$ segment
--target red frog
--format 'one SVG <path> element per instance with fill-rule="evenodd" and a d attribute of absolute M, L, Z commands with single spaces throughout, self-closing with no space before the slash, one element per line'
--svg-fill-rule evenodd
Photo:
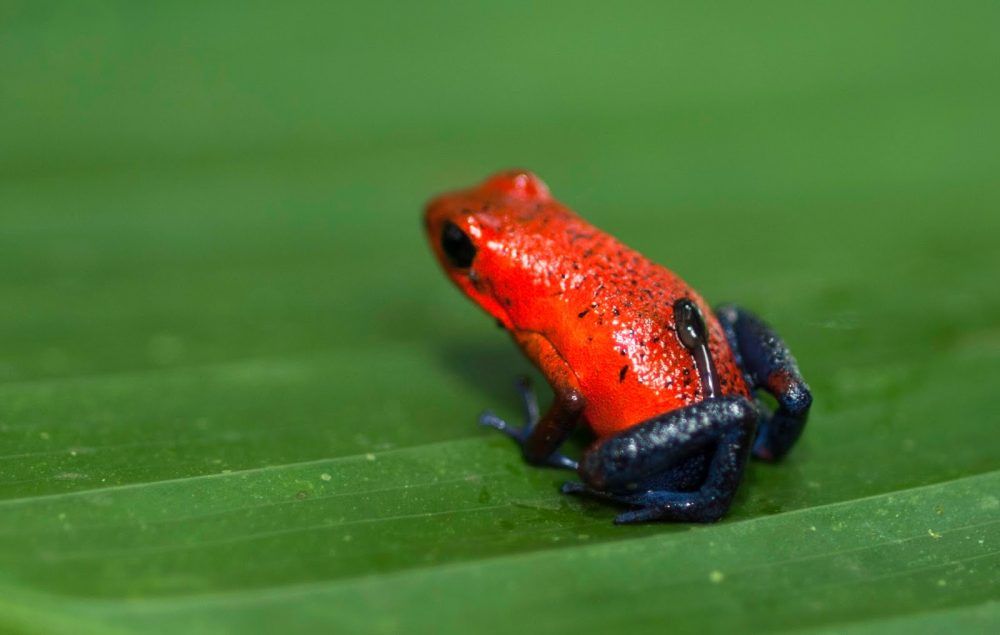
<path fill-rule="evenodd" d="M 556 397 L 543 417 L 528 382 L 519 383 L 527 415 L 526 425 L 517 428 L 486 411 L 479 421 L 514 438 L 529 463 L 576 470 L 582 482 L 565 483 L 563 493 L 591 495 L 632 508 L 615 517 L 618 524 L 658 520 L 709 522 L 720 519 L 730 506 L 750 454 L 767 461 L 781 458 L 797 440 L 807 419 L 812 397 L 785 343 L 758 316 L 733 305 L 712 308 L 679 277 L 591 225 L 552 198 L 546 185 L 529 171 L 512 170 L 495 175 L 476 187 L 439 196 L 426 205 L 425 225 L 430 244 L 449 278 L 470 298 L 496 319 L 549 381 Z M 589 426 L 597 438 L 578 463 L 557 450 L 579 424 Z M 755 399 L 757 389 L 770 393 L 779 404 L 772 413 Z"/>

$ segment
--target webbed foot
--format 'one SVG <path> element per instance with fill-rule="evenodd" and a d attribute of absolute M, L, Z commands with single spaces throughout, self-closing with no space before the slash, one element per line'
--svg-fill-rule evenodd
<path fill-rule="evenodd" d="M 679 522 L 715 522 L 725 514 L 729 502 L 727 497 L 721 492 L 704 491 L 692 492 L 676 492 L 653 490 L 628 494 L 611 493 L 593 489 L 580 482 L 568 482 L 563 484 L 560 490 L 563 494 L 583 496 L 634 508 L 617 515 L 614 519 L 614 524 L 633 524 L 663 520 Z"/>

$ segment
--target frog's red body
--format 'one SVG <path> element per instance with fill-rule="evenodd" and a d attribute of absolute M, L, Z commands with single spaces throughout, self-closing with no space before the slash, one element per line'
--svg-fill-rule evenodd
<path fill-rule="evenodd" d="M 439 197 L 430 206 L 439 213 L 466 210 L 468 227 L 478 229 L 480 249 L 475 270 L 479 281 L 470 294 L 512 332 L 536 332 L 544 335 L 575 374 L 586 403 L 583 416 L 597 435 L 605 437 L 662 413 L 702 400 L 702 385 L 690 352 L 679 341 L 674 326 L 672 304 L 682 296 L 692 299 L 706 317 L 710 349 L 718 371 L 722 394 L 750 395 L 721 328 L 708 306 L 682 279 L 589 224 L 548 195 L 544 185 L 525 173 L 502 173 L 478 187 Z"/>
<path fill-rule="evenodd" d="M 748 451 L 758 423 L 751 390 L 758 387 L 792 396 L 781 403 L 795 421 L 780 424 L 780 434 L 765 433 L 756 450 L 765 458 L 781 455 L 797 437 L 808 409 L 808 391 L 783 343 L 757 317 L 734 307 L 725 309 L 726 324 L 682 279 L 584 221 L 551 197 L 544 183 L 528 172 L 514 171 L 497 174 L 479 186 L 440 196 L 428 204 L 425 221 L 431 243 L 448 276 L 472 299 L 497 319 L 551 383 L 557 399 L 545 417 L 517 432 L 491 414 L 482 421 L 518 439 L 529 461 L 576 469 L 576 463 L 554 451 L 576 423 L 587 423 L 600 439 L 580 466 L 581 476 L 603 496 L 638 506 L 657 505 L 655 512 L 640 510 L 621 522 L 667 517 L 713 520 L 725 510 L 742 468 L 738 453 Z M 664 483 L 681 490 L 725 470 L 731 477 L 725 495 L 703 495 L 698 507 L 674 508 L 682 503 L 649 498 L 664 495 Z M 731 450 L 731 467 L 715 467 L 710 449 L 715 442 Z M 621 495 L 615 487 L 633 492 L 648 486 L 647 498 Z M 528 395 L 529 413 L 537 409 Z"/>

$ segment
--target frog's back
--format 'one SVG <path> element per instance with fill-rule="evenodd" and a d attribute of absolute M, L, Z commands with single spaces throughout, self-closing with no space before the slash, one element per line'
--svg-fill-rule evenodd
<path fill-rule="evenodd" d="M 706 323 L 709 349 L 718 377 L 719 394 L 749 394 L 722 329 L 708 305 L 682 279 L 578 217 L 553 200 L 520 215 L 522 240 L 532 243 L 520 246 L 526 259 L 533 260 L 527 269 L 543 279 L 541 287 L 549 294 L 525 305 L 517 320 L 521 327 L 543 333 L 575 372 L 587 404 L 584 416 L 598 435 L 603 436 L 625 429 L 659 414 L 700 401 L 703 397 L 702 379 L 691 351 L 684 347 L 675 328 L 674 303 L 687 297 L 699 308 Z"/>

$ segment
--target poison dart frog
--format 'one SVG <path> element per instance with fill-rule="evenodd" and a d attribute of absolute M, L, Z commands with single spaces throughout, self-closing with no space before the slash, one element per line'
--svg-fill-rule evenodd
<path fill-rule="evenodd" d="M 516 170 L 499 173 L 477 186 L 439 196 L 427 204 L 424 219 L 430 245 L 448 277 L 505 330 L 550 383 L 555 401 L 541 417 L 534 393 L 525 379 L 518 383 L 527 419 L 519 428 L 486 411 L 479 421 L 515 440 L 528 463 L 574 470 L 581 480 L 564 483 L 561 492 L 607 500 L 627 508 L 614 519 L 619 524 L 652 521 L 715 522 L 728 511 L 750 455 L 771 462 L 785 455 L 801 435 L 813 398 L 789 349 L 775 331 L 753 313 L 732 304 L 712 308 L 679 277 L 591 225 L 554 199 L 545 184 L 531 172 Z M 596 439 L 576 462 L 558 450 L 576 426 L 589 426 Z M 755 398 L 761 389 L 775 397 L 773 412 Z"/>

